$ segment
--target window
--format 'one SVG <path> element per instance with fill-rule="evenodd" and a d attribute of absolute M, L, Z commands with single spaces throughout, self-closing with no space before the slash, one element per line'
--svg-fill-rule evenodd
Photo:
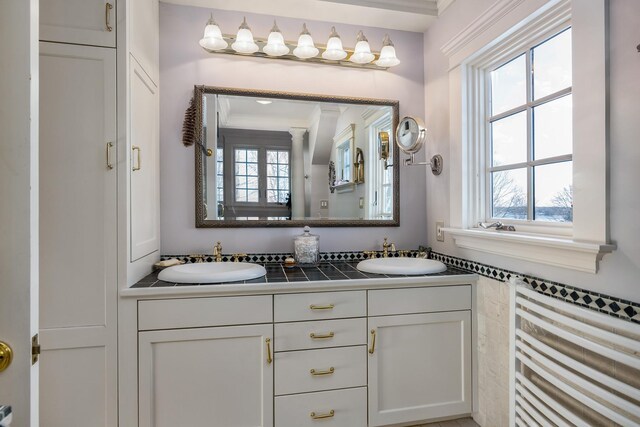
<path fill-rule="evenodd" d="M 235 147 L 233 151 L 234 155 L 234 201 L 238 203 L 259 205 L 276 204 L 284 205 L 288 202 L 290 191 L 290 153 L 288 149 L 274 149 L 251 147 Z"/>
<path fill-rule="evenodd" d="M 344 182 L 351 181 L 351 160 L 350 141 L 346 141 L 338 147 L 338 159 L 339 179 Z"/>
<path fill-rule="evenodd" d="M 593 273 L 597 272 L 601 257 L 615 248 L 609 244 L 607 174 L 608 107 L 607 50 L 607 0 L 594 0 L 587 2 L 563 1 L 546 5 L 533 12 L 526 7 L 515 7 L 513 2 L 499 2 L 442 47 L 449 60 L 450 183 L 449 225 L 446 229 L 458 248 Z M 494 218 L 506 223 L 513 222 L 516 232 L 500 232 L 479 229 L 478 222 L 493 218 L 494 199 L 492 178 L 501 179 L 508 174 L 521 176 L 512 178 L 526 202 L 515 197 L 513 207 L 526 206 L 526 219 Z M 501 84 L 497 71 L 507 73 L 510 68 L 516 71 L 524 69 L 503 92 L 491 82 Z M 511 140 L 491 139 L 493 122 L 506 128 L 525 127 L 524 134 L 502 130 Z M 559 205 L 564 197 L 572 215 L 571 222 L 546 208 L 558 208 L 552 204 L 554 197 Z M 497 203 L 496 215 L 525 216 L 505 203 Z M 517 138 L 524 141 L 524 153 L 516 147 Z M 515 144 L 502 149 L 501 142 Z M 511 119 L 498 124 L 499 117 Z M 571 118 L 559 120 L 560 113 Z M 570 119 L 574 128 L 566 127 Z"/>
<path fill-rule="evenodd" d="M 224 149 L 219 147 L 216 150 L 216 200 L 218 204 L 224 204 Z"/>
<path fill-rule="evenodd" d="M 267 160 L 267 203 L 287 203 L 289 196 L 290 173 L 289 164 L 289 152 L 284 150 L 267 150 L 266 154 Z"/>
<path fill-rule="evenodd" d="M 487 164 L 487 212 L 492 219 L 520 220 L 571 223 L 573 218 L 572 165 L 572 84 L 571 29 L 569 28 L 502 64 L 489 73 L 489 100 L 487 126 L 488 137 Z"/>
<path fill-rule="evenodd" d="M 372 117 L 367 127 L 369 142 L 369 146 L 368 151 L 369 155 L 367 163 L 368 167 L 367 172 L 369 178 L 368 193 L 371 201 L 371 206 L 367 207 L 367 218 L 373 219 L 386 218 L 384 219 L 392 218 L 393 214 L 393 158 L 394 134 L 392 126 L 392 115 L 383 111 L 382 113 Z M 389 138 L 389 156 L 386 161 L 381 158 L 379 137 L 381 132 L 386 132 Z"/>

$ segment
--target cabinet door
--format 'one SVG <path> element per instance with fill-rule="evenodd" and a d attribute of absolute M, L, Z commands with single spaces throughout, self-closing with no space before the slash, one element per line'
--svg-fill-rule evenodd
<path fill-rule="evenodd" d="M 129 3 L 129 12 L 128 17 L 129 23 L 128 27 L 130 31 L 130 53 L 133 55 L 150 77 L 154 84 L 158 87 L 159 61 L 159 0 L 136 0 Z"/>
<path fill-rule="evenodd" d="M 159 250 L 159 168 L 158 111 L 159 103 L 158 90 L 140 65 L 136 62 L 134 58 L 130 56 L 130 165 L 130 259 L 131 263 L 158 250 Z"/>
<path fill-rule="evenodd" d="M 252 325 L 214 328 L 166 330 L 139 333 L 139 427 L 202 427 L 273 427 L 273 369 L 267 341 L 272 339 L 272 325 Z"/>
<path fill-rule="evenodd" d="M 375 333 L 375 347 L 369 355 L 369 421 L 371 426 L 380 426 L 398 423 L 423 421 L 435 418 L 471 413 L 471 353 L 470 310 L 439 313 L 377 317 L 369 318 L 370 350 L 373 345 L 373 338 Z"/>
<path fill-rule="evenodd" d="M 67 43 L 109 47 L 116 47 L 116 0 L 40 0 L 40 40 Z"/>
<path fill-rule="evenodd" d="M 40 134 L 39 173 L 40 187 L 39 210 L 40 232 L 40 336 L 42 351 L 40 370 L 40 410 L 42 426 L 65 426 L 86 425 L 89 419 L 93 427 L 117 425 L 117 357 L 116 158 L 116 54 L 115 49 L 40 42 L 40 107 L 39 128 Z"/>

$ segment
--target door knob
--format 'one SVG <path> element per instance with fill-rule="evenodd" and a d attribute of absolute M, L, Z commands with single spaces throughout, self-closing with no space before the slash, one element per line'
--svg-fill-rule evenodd
<path fill-rule="evenodd" d="M 10 346 L 4 342 L 0 341 L 0 372 L 5 371 L 12 362 L 13 352 Z"/>

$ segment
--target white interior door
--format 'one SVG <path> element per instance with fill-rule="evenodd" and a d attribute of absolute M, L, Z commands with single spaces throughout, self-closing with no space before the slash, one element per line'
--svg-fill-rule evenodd
<path fill-rule="evenodd" d="M 40 291 L 43 303 L 40 308 L 41 342 L 42 347 L 40 408 L 42 416 L 42 426 L 112 426 L 117 424 L 117 302 L 116 146 L 116 54 L 115 49 L 41 42 L 40 47 L 40 190 Z"/>
<path fill-rule="evenodd" d="M 369 426 L 381 426 L 407 422 L 415 422 L 442 417 L 467 414 L 471 412 L 471 345 L 470 311 L 456 311 L 437 313 L 375 317 L 369 318 L 369 330 L 375 332 L 375 348 L 369 359 Z"/>
<path fill-rule="evenodd" d="M 139 333 L 139 427 L 202 427 L 273 427 L 273 369 L 266 341 L 272 339 L 273 325 L 249 325 L 198 329 L 163 330 Z"/>
<path fill-rule="evenodd" d="M 38 363 L 32 365 L 31 352 L 31 339 L 38 331 L 38 91 L 38 55 L 37 32 L 38 0 L 2 0 L 0 6 L 0 209 L 0 340 L 12 349 L 12 361 L 4 371 L 0 372 L 0 405 L 12 405 L 14 426 L 38 426 Z"/>

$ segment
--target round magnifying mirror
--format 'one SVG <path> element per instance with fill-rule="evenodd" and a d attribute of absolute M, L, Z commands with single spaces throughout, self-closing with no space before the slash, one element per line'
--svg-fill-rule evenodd
<path fill-rule="evenodd" d="M 405 117 L 400 122 L 396 131 L 396 143 L 403 152 L 409 154 L 413 154 L 419 151 L 422 147 L 426 138 L 426 130 L 423 123 L 420 119 L 412 117 Z"/>

